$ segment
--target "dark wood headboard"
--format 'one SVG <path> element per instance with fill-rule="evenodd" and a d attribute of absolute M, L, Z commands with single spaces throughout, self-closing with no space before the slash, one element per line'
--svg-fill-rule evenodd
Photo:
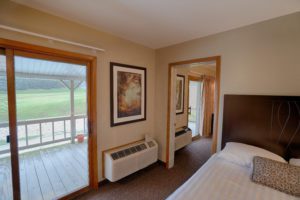
<path fill-rule="evenodd" d="M 239 142 L 260 147 L 273 152 L 287 159 L 294 157 L 300 158 L 300 96 L 270 96 L 248 95 L 225 95 L 224 100 L 223 125 L 222 138 L 222 148 L 224 148 L 226 142 Z"/>

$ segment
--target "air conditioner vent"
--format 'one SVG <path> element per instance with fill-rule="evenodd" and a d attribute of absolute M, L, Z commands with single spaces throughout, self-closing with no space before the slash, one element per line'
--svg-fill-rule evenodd
<path fill-rule="evenodd" d="M 131 153 L 130 149 L 126 149 L 124 150 L 125 156 L 127 156 L 131 154 Z"/>
<path fill-rule="evenodd" d="M 146 145 L 144 143 L 140 145 L 138 146 L 140 146 L 142 150 L 147 149 Z"/>
<path fill-rule="evenodd" d="M 128 145 L 127 147 L 123 147 L 109 151 L 105 152 L 105 178 L 113 182 L 118 180 L 145 167 L 157 161 L 158 153 L 158 145 L 155 140 L 151 139 L 152 140 L 140 142 L 132 145 Z"/>
<path fill-rule="evenodd" d="M 111 155 L 114 161 L 115 160 L 119 158 L 119 157 L 117 153 L 112 153 Z"/>
<path fill-rule="evenodd" d="M 125 156 L 125 155 L 123 151 L 121 151 L 117 152 L 117 153 L 120 159 L 121 158 Z"/>
<path fill-rule="evenodd" d="M 135 147 L 138 152 L 142 150 L 141 146 L 139 145 L 137 146 L 135 146 Z"/>
<path fill-rule="evenodd" d="M 130 149 L 132 153 L 138 152 L 137 151 L 135 147 L 131 147 Z"/>
<path fill-rule="evenodd" d="M 144 143 L 142 144 L 128 148 L 117 152 L 111 154 L 111 157 L 114 159 L 112 160 L 117 160 L 117 159 L 125 157 L 131 154 L 133 154 L 140 151 L 147 149 L 147 147 Z M 153 145 L 155 144 L 152 141 Z"/>

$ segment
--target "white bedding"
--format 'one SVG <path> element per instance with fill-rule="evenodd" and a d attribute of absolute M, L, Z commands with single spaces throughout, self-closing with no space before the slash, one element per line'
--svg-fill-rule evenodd
<path fill-rule="evenodd" d="M 251 168 L 242 167 L 220 158 L 215 154 L 186 182 L 171 195 L 166 200 L 238 200 L 299 200 L 300 198 L 295 197 L 278 191 L 265 186 L 260 185 L 255 183 L 251 181 L 251 175 L 252 171 Z"/>

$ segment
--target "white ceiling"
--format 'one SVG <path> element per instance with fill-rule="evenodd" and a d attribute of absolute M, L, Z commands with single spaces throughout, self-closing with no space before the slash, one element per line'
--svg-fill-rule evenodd
<path fill-rule="evenodd" d="M 65 18 L 126 39 L 155 49 L 225 31 L 277 17 L 300 11 L 300 0 L 11 0 L 15 2 L 44 11 L 51 14 Z"/>

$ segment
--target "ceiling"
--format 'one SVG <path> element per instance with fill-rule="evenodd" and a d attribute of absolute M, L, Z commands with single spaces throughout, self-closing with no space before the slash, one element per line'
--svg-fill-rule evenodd
<path fill-rule="evenodd" d="M 120 37 L 155 49 L 198 38 L 259 22 L 300 11 L 300 0 L 11 0 L 13 1 L 76 22 Z"/>
<path fill-rule="evenodd" d="M 75 80 L 84 81 L 86 77 L 86 68 L 81 65 L 59 62 L 44 60 L 29 58 L 18 56 L 16 56 L 14 60 L 15 64 L 15 70 L 16 74 L 20 77 L 27 78 L 32 78 L 32 77 L 44 79 L 70 80 Z M 0 76 L 6 73 L 6 57 L 0 54 Z"/>

